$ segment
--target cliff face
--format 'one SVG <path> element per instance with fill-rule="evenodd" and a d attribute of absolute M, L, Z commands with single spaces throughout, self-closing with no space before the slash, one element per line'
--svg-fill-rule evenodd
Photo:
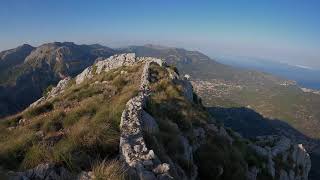
<path fill-rule="evenodd" d="M 287 179 L 289 180 L 294 179 L 308 179 L 308 174 L 311 168 L 311 162 L 309 154 L 307 153 L 302 144 L 294 144 L 287 138 L 283 136 L 260 136 L 256 138 L 254 143 L 249 145 L 252 150 L 259 156 L 267 160 L 263 165 L 267 168 L 268 174 L 272 176 L 272 178 L 284 180 Z M 260 170 L 255 168 L 251 169 L 251 173 L 257 174 Z"/>
<path fill-rule="evenodd" d="M 7 136 L 13 133 L 27 132 L 37 137 L 24 145 L 19 158 L 9 166 L 5 163 L 0 165 L 7 169 L 16 170 L 15 167 L 19 166 L 29 170 L 8 174 L 14 178 L 34 179 L 38 178 L 56 179 L 60 178 L 83 179 L 107 178 L 116 179 L 136 178 L 141 179 L 252 179 L 307 179 L 311 164 L 309 156 L 302 145 L 296 145 L 285 137 L 259 137 L 255 140 L 249 141 L 230 129 L 224 127 L 211 117 L 202 104 L 201 100 L 193 91 L 192 86 L 188 80 L 180 76 L 176 68 L 167 65 L 160 59 L 145 57 L 137 57 L 133 54 L 119 54 L 98 62 L 87 68 L 75 78 L 65 78 L 45 96 L 34 103 L 23 113 L 8 119 L 0 126 L 3 130 L 2 134 Z M 0 142 L 3 147 L 0 151 L 0 160 L 7 163 L 15 157 L 7 155 L 13 152 L 7 141 Z M 32 149 L 36 143 L 39 150 L 43 148 L 43 152 L 39 152 Z M 88 161 L 98 161 L 98 165 L 90 166 Z M 113 159 L 112 164 L 99 161 L 101 157 L 109 162 Z M 26 130 L 34 128 L 31 132 Z"/>

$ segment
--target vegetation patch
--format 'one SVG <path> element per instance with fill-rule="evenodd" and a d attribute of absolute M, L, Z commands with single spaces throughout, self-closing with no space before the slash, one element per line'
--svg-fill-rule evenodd
<path fill-rule="evenodd" d="M 128 174 L 127 173 L 127 169 L 124 164 L 124 163 L 118 160 L 113 160 L 107 161 L 103 160 L 103 161 L 95 163 L 92 168 L 95 178 L 95 179 L 100 180 L 110 179 L 115 180 L 124 180 L 129 178 Z M 133 179 L 132 177 L 129 179 Z"/>
<path fill-rule="evenodd" d="M 131 67 L 122 67 L 107 73 L 96 75 L 91 79 L 80 84 L 70 83 L 65 91 L 57 97 L 50 99 L 45 103 L 29 109 L 20 114 L 9 117 L 0 122 L 0 166 L 10 170 L 22 170 L 32 168 L 41 163 L 55 163 L 63 166 L 74 172 L 91 169 L 93 162 L 100 162 L 100 164 L 94 166 L 94 170 L 98 177 L 108 174 L 108 177 L 114 177 L 114 175 L 124 173 L 121 169 L 122 165 L 116 161 L 110 161 L 107 159 L 113 159 L 118 155 L 120 132 L 119 127 L 121 114 L 125 107 L 127 101 L 137 94 L 140 83 L 140 79 L 142 71 L 142 66 L 141 64 Z M 19 124 L 20 119 L 25 119 L 25 123 Z M 108 158 L 103 162 L 98 160 Z M 126 70 L 126 73 L 119 73 Z"/>
<path fill-rule="evenodd" d="M 237 149 L 232 146 L 223 138 L 216 136 L 208 139 L 207 143 L 203 145 L 199 148 L 195 154 L 195 159 L 199 167 L 199 177 L 202 179 L 219 179 L 224 180 L 235 179 L 244 180 L 246 179 L 245 175 L 246 171 L 246 165 L 242 155 Z M 223 168 L 223 173 L 221 173 L 222 171 Z"/>
<path fill-rule="evenodd" d="M 49 112 L 49 111 L 53 110 L 53 104 L 49 102 L 46 102 L 46 103 L 39 105 L 35 107 L 33 107 L 24 112 L 24 117 L 26 118 L 30 118 L 34 117 L 43 113 Z"/>

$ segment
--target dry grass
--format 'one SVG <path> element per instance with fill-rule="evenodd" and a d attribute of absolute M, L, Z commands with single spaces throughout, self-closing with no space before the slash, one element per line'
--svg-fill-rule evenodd
<path fill-rule="evenodd" d="M 35 139 L 34 131 L 30 131 L 25 129 L 20 129 L 16 131 L 3 132 L 1 133 L 0 150 L 0 163 L 4 165 L 4 167 L 15 169 L 17 169 L 20 165 L 19 166 L 20 163 L 23 159 L 28 147 L 32 145 L 32 141 L 36 140 Z M 3 134 L 6 133 L 5 135 Z"/>
<path fill-rule="evenodd" d="M 104 161 L 95 164 L 92 168 L 92 170 L 94 174 L 96 180 L 123 180 L 128 179 L 127 174 L 127 169 L 123 163 L 117 160 L 112 160 L 108 161 L 102 160 Z"/>
<path fill-rule="evenodd" d="M 24 159 L 21 164 L 21 168 L 23 169 L 27 169 L 32 168 L 43 162 L 48 161 L 48 158 L 50 158 L 50 156 L 47 152 L 47 151 L 46 147 L 38 144 L 39 145 L 33 145 L 27 152 Z"/>
<path fill-rule="evenodd" d="M 142 70 L 141 66 L 137 65 L 132 67 L 123 67 L 101 75 L 97 75 L 91 80 L 78 85 L 71 83 L 64 93 L 42 105 L 28 109 L 24 112 L 15 116 L 10 117 L 0 123 L 0 166 L 10 170 L 33 168 L 40 163 L 47 162 L 62 164 L 70 170 L 77 172 L 91 167 L 91 163 L 102 157 L 115 157 L 118 153 L 119 141 L 120 135 L 119 126 L 121 114 L 127 101 L 137 94 Z M 21 118 L 25 118 L 28 124 L 16 126 Z M 104 169 L 110 171 L 114 169 L 115 173 L 115 165 L 110 165 Z M 35 134 L 40 131 L 44 132 L 44 139 Z M 122 69 L 128 72 L 125 74 L 121 74 Z M 17 126 L 17 128 L 10 130 L 7 128 Z M 61 137 L 58 137 L 59 133 L 63 133 Z M 97 81 L 101 83 L 93 84 Z M 108 82 L 102 83 L 108 79 Z"/>

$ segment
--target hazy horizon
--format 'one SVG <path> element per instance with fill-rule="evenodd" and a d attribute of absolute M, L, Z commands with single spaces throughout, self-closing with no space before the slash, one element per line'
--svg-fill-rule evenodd
<path fill-rule="evenodd" d="M 119 1 L 48 1 L 42 4 L 40 0 L 22 1 L 13 0 L 4 2 L 0 8 L 0 19 L 4 25 L 0 30 L 0 50 L 6 50 L 25 43 L 37 46 L 43 43 L 58 41 L 70 41 L 80 44 L 90 44 L 97 43 L 108 46 L 117 47 L 131 45 L 156 44 L 183 48 L 200 51 L 212 57 L 227 56 L 248 56 L 269 59 L 275 61 L 310 67 L 320 68 L 320 23 L 318 19 L 320 15 L 320 1 L 300 1 L 296 0 L 272 1 L 225 1 L 221 2 L 203 1 L 199 2 L 183 1 L 152 2 L 143 0 L 139 1 L 124 1 L 117 3 Z"/>

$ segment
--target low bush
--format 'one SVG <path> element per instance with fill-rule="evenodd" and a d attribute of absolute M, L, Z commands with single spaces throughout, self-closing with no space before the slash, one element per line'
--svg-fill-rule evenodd
<path fill-rule="evenodd" d="M 62 124 L 63 120 L 64 116 L 65 118 L 65 113 L 62 111 L 57 111 L 48 115 L 48 116 L 45 122 L 44 120 L 43 128 L 44 132 L 54 132 L 59 130 L 63 128 Z"/>
<path fill-rule="evenodd" d="M 0 163 L 3 167 L 11 169 L 17 169 L 20 165 L 21 161 L 22 162 L 27 151 L 29 146 L 33 144 L 32 143 L 35 139 L 35 137 L 32 131 L 26 130 L 19 130 L 21 131 L 11 132 L 8 134 L 6 139 L 2 141 L 0 141 Z"/>
<path fill-rule="evenodd" d="M 232 179 L 245 180 L 246 166 L 245 162 L 240 152 L 223 139 L 217 137 L 212 138 L 214 139 L 209 139 L 209 141 L 198 149 L 195 154 L 195 159 L 199 169 L 199 177 L 202 179 L 216 179 L 227 180 Z M 219 176 L 221 167 L 224 173 Z"/>
<path fill-rule="evenodd" d="M 50 157 L 49 153 L 48 153 L 46 148 L 44 145 L 34 144 L 27 152 L 21 164 L 21 168 L 24 169 L 30 169 L 36 167 L 38 164 L 43 163 L 47 161 L 49 161 L 49 157 Z"/>

